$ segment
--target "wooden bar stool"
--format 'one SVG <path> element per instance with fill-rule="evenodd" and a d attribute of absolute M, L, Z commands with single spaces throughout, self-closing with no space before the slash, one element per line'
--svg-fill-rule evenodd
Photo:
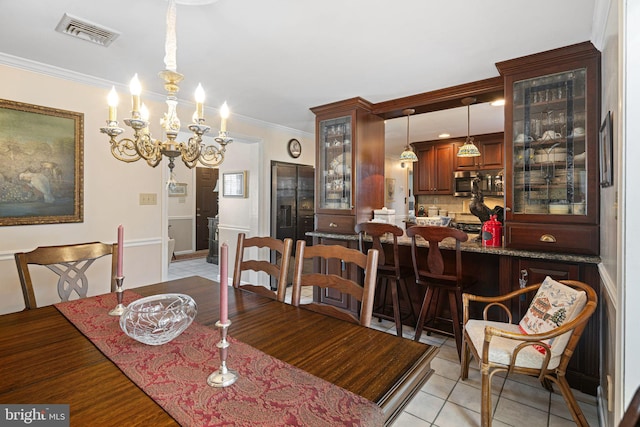
<path fill-rule="evenodd" d="M 412 258 L 416 283 L 427 287 L 416 327 L 414 340 L 419 341 L 423 330 L 438 332 L 455 338 L 459 358 L 461 354 L 462 335 L 461 318 L 462 290 L 472 284 L 474 280 L 468 277 L 463 277 L 462 272 L 460 243 L 468 240 L 467 234 L 460 230 L 448 227 L 432 226 L 415 226 L 407 229 L 407 235 L 412 238 Z M 440 248 L 440 242 L 447 238 L 455 238 L 455 263 L 454 267 L 446 266 Z M 421 237 L 429 243 L 426 262 L 422 260 L 418 253 L 417 236 Z M 446 292 L 450 314 L 448 318 L 443 317 L 443 310 L 439 303 L 441 290 Z M 438 328 L 437 325 L 444 322 L 452 325 L 452 330 Z"/>
<path fill-rule="evenodd" d="M 402 321 L 400 312 L 399 297 L 399 286 L 404 293 L 413 317 L 415 320 L 415 314 L 410 300 L 405 278 L 410 276 L 412 273 L 410 269 L 400 267 L 399 261 L 397 237 L 402 236 L 404 232 L 401 228 L 391 224 L 383 223 L 366 222 L 357 224 L 354 229 L 359 235 L 359 247 L 362 252 L 366 254 L 365 242 L 364 238 L 366 234 L 372 238 L 372 248 L 379 251 L 377 272 L 378 280 L 378 285 L 376 291 L 380 290 L 378 297 L 380 302 L 373 310 L 373 316 L 395 321 L 397 336 L 402 336 Z M 389 232 L 393 238 L 393 259 L 388 259 L 385 254 L 380 238 Z M 384 312 L 389 284 L 390 284 L 393 309 L 393 316 L 389 316 Z"/>

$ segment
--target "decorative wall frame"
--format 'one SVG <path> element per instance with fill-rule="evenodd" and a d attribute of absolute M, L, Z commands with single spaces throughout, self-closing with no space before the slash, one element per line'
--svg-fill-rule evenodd
<path fill-rule="evenodd" d="M 171 197 L 186 197 L 187 195 L 187 184 L 185 183 L 177 183 L 172 186 L 168 186 L 168 195 Z"/>
<path fill-rule="evenodd" d="M 240 171 L 236 172 L 227 172 L 223 173 L 223 180 L 222 178 L 223 188 L 222 193 L 223 197 L 247 197 L 247 171 Z"/>
<path fill-rule="evenodd" d="M 83 149 L 84 115 L 81 113 L 0 99 L 0 226 L 83 222 Z"/>
<path fill-rule="evenodd" d="M 607 187 L 613 185 L 613 135 L 612 116 L 610 111 L 608 111 L 600 128 L 599 135 L 599 147 L 600 169 L 600 187 Z"/>

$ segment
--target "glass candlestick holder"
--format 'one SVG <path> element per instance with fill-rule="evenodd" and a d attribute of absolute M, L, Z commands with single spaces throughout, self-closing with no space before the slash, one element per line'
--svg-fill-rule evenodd
<path fill-rule="evenodd" d="M 229 343 L 227 340 L 227 334 L 231 321 L 227 320 L 224 324 L 219 321 L 214 325 L 220 329 L 221 340 L 216 345 L 219 349 L 221 363 L 220 368 L 208 376 L 207 381 L 209 386 L 221 388 L 229 386 L 235 383 L 238 378 L 237 372 L 233 370 L 228 369 L 226 362 L 228 351 Z"/>
<path fill-rule="evenodd" d="M 123 288 L 122 284 L 123 284 L 124 277 L 116 277 L 116 289 L 117 305 L 111 310 L 107 313 L 112 316 L 121 316 L 125 309 L 125 307 L 122 302 L 123 300 Z"/>

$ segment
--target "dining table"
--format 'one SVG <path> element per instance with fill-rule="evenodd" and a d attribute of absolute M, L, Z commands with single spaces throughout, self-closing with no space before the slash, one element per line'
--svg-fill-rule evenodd
<path fill-rule="evenodd" d="M 385 425 L 390 425 L 433 373 L 431 362 L 438 351 L 436 347 L 306 310 L 243 290 L 230 287 L 228 294 L 229 337 L 374 403 L 382 410 Z M 70 426 L 107 425 L 127 426 L 131 425 L 172 426 L 180 424 L 137 385 L 53 305 L 0 316 L 0 404 L 70 404 Z M 194 322 L 217 331 L 216 324 L 220 316 L 219 283 L 199 276 L 194 276 L 130 289 L 141 297 L 167 293 L 181 293 L 191 296 L 197 304 L 197 315 Z M 227 351 L 234 352 L 233 343 Z"/>

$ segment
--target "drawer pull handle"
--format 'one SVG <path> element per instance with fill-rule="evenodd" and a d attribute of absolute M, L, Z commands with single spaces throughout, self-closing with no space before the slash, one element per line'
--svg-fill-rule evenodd
<path fill-rule="evenodd" d="M 557 241 L 555 237 L 553 235 L 549 234 L 545 234 L 540 237 L 540 241 L 542 242 L 549 243 L 556 243 Z"/>
<path fill-rule="evenodd" d="M 338 227 L 338 224 L 331 222 L 329 225 L 329 227 L 336 228 Z"/>

